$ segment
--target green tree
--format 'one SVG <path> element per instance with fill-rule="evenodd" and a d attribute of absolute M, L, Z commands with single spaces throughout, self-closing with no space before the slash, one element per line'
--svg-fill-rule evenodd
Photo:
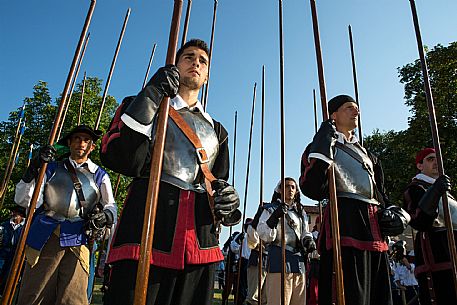
<path fill-rule="evenodd" d="M 378 129 L 365 139 L 365 145 L 372 151 L 379 156 L 383 164 L 385 175 L 385 183 L 391 199 L 395 204 L 401 204 L 402 195 L 405 187 L 417 172 L 414 162 L 416 152 L 425 147 L 433 147 L 428 111 L 424 89 L 424 84 L 420 61 L 417 60 L 398 69 L 400 80 L 404 85 L 405 91 L 405 104 L 410 107 L 411 115 L 408 120 L 408 129 L 397 132 L 393 130 L 381 133 Z M 438 45 L 426 53 L 436 117 L 439 133 L 445 171 L 454 181 L 457 176 L 457 50 L 457 43 L 453 42 L 448 47 Z M 457 187 L 454 182 L 453 192 L 457 191 Z"/>

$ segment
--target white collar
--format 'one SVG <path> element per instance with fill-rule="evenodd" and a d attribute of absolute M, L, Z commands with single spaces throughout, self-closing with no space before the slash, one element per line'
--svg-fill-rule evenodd
<path fill-rule="evenodd" d="M 187 108 L 191 110 L 197 108 L 199 111 L 210 124 L 214 127 L 213 119 L 211 117 L 204 109 L 200 101 L 198 99 L 196 103 L 193 107 L 189 107 L 188 105 L 179 94 L 174 97 L 174 98 L 170 100 L 170 104 L 175 110 L 179 110 L 183 108 Z"/>
<path fill-rule="evenodd" d="M 83 166 L 84 163 L 86 163 L 89 171 L 92 173 L 95 173 L 98 168 L 98 165 L 97 165 L 88 158 L 86 161 L 80 164 L 76 163 L 77 162 L 70 157 L 69 156 L 69 160 L 71 163 L 75 168 L 79 168 Z"/>
<path fill-rule="evenodd" d="M 354 144 L 358 142 L 358 138 L 354 135 L 352 136 L 350 140 L 348 140 L 344 134 L 338 131 L 336 131 L 338 137 L 337 141 L 343 144 L 347 143 Z"/>
<path fill-rule="evenodd" d="M 436 179 L 426 175 L 422 173 L 418 173 L 420 174 L 417 174 L 414 178 L 418 180 L 421 180 L 428 183 L 432 184 L 434 183 Z"/>

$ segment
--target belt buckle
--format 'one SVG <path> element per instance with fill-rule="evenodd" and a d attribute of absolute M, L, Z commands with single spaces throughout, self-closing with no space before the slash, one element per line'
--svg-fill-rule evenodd
<path fill-rule="evenodd" d="M 207 156 L 206 151 L 204 147 L 200 147 L 202 148 L 196 148 L 197 157 L 200 164 L 204 164 L 209 162 L 209 160 Z"/>

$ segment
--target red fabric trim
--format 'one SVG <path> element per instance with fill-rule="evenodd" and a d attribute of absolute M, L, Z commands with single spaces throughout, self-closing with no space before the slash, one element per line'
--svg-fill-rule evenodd
<path fill-rule="evenodd" d="M 312 159 L 310 160 L 312 161 L 308 162 L 308 158 L 306 154 L 304 153 L 303 152 L 302 159 L 302 163 L 301 165 L 302 169 L 301 171 L 302 173 L 299 179 L 299 184 L 302 185 L 306 180 L 307 182 L 307 174 L 310 169 L 312 166 L 316 161 L 316 159 Z"/>
<path fill-rule="evenodd" d="M 210 248 L 205 249 L 201 249 L 196 235 L 195 228 L 195 217 L 194 219 L 195 211 L 195 204 L 194 197 L 195 193 L 189 192 L 193 195 L 191 201 L 188 206 L 187 221 L 186 239 L 185 256 L 187 264 L 197 264 L 210 263 L 218 261 L 222 261 L 224 258 L 222 253 L 218 245 Z"/>
<path fill-rule="evenodd" d="M 378 207 L 373 205 L 368 205 L 368 212 L 370 227 L 373 238 L 376 241 L 382 241 L 382 237 L 380 229 L 379 224 L 376 217 Z"/>
<path fill-rule="evenodd" d="M 214 262 L 223 260 L 224 258 L 221 251 L 218 246 L 206 249 L 200 249 L 198 241 L 195 231 L 194 209 L 195 199 L 195 192 L 180 190 L 180 195 L 177 220 L 171 253 L 164 252 L 153 249 L 152 251 L 151 264 L 161 267 L 180 270 L 184 269 L 184 264 L 201 264 Z M 121 260 L 130 259 L 138 260 L 140 252 L 140 244 L 126 244 L 111 249 L 109 254 L 108 263 L 110 263 Z"/>
<path fill-rule="evenodd" d="M 415 269 L 415 276 L 425 272 L 434 272 L 446 270 L 452 270 L 452 265 L 450 261 L 438 263 L 436 263 L 434 257 L 433 252 L 427 232 L 423 232 L 420 240 L 424 262 L 424 265 L 418 266 Z"/>
<path fill-rule="evenodd" d="M 111 124 L 110 123 L 110 128 L 107 133 L 103 136 L 102 141 L 102 153 L 106 153 L 108 144 L 113 140 L 116 138 L 120 137 L 120 129 L 125 125 L 123 121 L 121 120 L 122 110 L 123 106 L 124 108 L 124 104 L 121 104 L 116 111 L 116 112 Z"/>
<path fill-rule="evenodd" d="M 381 236 L 379 226 L 375 219 L 376 207 L 369 205 L 368 211 L 370 220 L 370 227 L 372 231 L 372 234 L 375 240 L 371 241 L 363 241 L 355 239 L 351 237 L 343 236 L 340 237 L 340 246 L 351 247 L 361 250 L 383 252 L 388 250 L 388 246 L 385 241 L 381 240 Z M 328 220 L 329 209 L 326 207 L 324 214 L 324 219 L 326 239 L 326 247 L 328 251 L 333 247 L 331 233 L 330 224 Z M 320 238 L 318 243 L 320 245 Z M 321 247 L 319 245 L 318 249 Z"/>

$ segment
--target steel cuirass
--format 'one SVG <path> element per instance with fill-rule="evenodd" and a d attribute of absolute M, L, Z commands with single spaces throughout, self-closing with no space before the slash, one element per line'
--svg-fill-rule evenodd
<path fill-rule="evenodd" d="M 73 184 L 70 174 L 60 162 L 54 173 L 45 185 L 44 192 L 44 202 L 45 214 L 48 216 L 58 220 L 63 220 L 78 221 L 99 202 L 101 196 L 100 191 L 94 179 L 94 175 L 86 168 L 75 168 L 76 174 L 82 186 L 82 191 L 86 200 L 80 203 Z"/>
<path fill-rule="evenodd" d="M 334 158 L 335 166 L 335 177 L 337 196 L 340 197 L 351 198 L 373 204 L 380 204 L 375 197 L 376 190 L 375 189 L 373 165 L 371 160 L 366 153 L 357 145 L 346 143 L 345 146 L 353 151 L 357 155 L 359 160 L 357 160 L 347 152 L 335 145 L 335 154 Z M 363 160 L 363 164 L 359 162 Z"/>
<path fill-rule="evenodd" d="M 294 253 L 299 251 L 298 245 L 299 245 L 302 234 L 302 224 L 303 220 L 302 219 L 295 210 L 289 209 L 286 216 L 285 223 L 286 223 L 285 227 L 285 241 L 286 249 Z M 275 241 L 271 244 L 281 247 L 281 237 L 282 231 L 281 220 L 277 227 L 277 232 Z"/>
<path fill-rule="evenodd" d="M 190 190 L 200 192 L 205 191 L 201 185 L 203 181 L 196 149 L 177 125 L 170 119 L 168 122 L 164 152 L 162 173 L 161 180 L 169 183 L 185 190 Z M 181 108 L 178 112 L 199 138 L 208 156 L 208 166 L 211 171 L 219 150 L 219 141 L 216 133 L 210 122 L 199 112 L 194 112 L 186 108 Z"/>
<path fill-rule="evenodd" d="M 454 230 L 456 230 L 457 226 L 457 202 L 451 194 L 447 193 L 448 201 L 448 205 L 451 219 Z M 445 229 L 444 212 L 443 207 L 442 198 L 440 198 L 438 206 L 438 216 L 435 220 L 433 224 L 434 228 L 441 228 Z"/>

